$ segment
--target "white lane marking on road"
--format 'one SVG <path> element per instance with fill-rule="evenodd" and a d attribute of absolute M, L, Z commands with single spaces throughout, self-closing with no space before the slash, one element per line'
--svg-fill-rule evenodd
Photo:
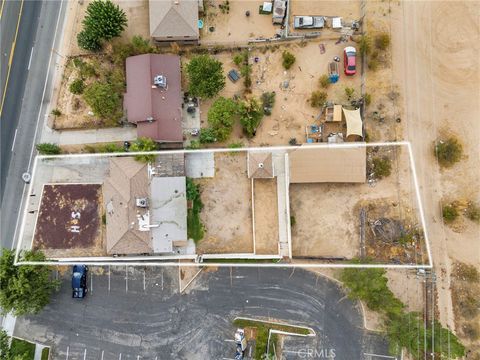
<path fill-rule="evenodd" d="M 30 70 L 31 64 L 33 53 L 34 47 L 32 47 L 30 56 L 27 70 Z"/>
<path fill-rule="evenodd" d="M 110 278 L 111 274 L 110 265 L 108 267 L 108 290 L 110 293 Z"/>
<path fill-rule="evenodd" d="M 145 270 L 144 268 L 143 277 L 143 288 L 145 292 L 146 289 L 146 283 L 145 274 Z"/>
<path fill-rule="evenodd" d="M 120 352 L 119 356 L 119 360 L 123 359 L 122 358 L 122 354 Z"/>
<path fill-rule="evenodd" d="M 67 346 L 66 359 L 67 360 L 68 360 L 69 354 L 69 346 Z"/>
<path fill-rule="evenodd" d="M 164 289 L 164 278 L 163 273 L 163 269 L 162 267 L 161 278 L 161 288 L 163 292 Z"/>
<path fill-rule="evenodd" d="M 141 359 L 140 358 L 139 354 L 138 356 L 137 354 L 137 360 Z"/>
<path fill-rule="evenodd" d="M 93 273 L 89 273 L 91 274 L 91 281 L 90 292 L 93 293 Z"/>
<path fill-rule="evenodd" d="M 231 339 L 224 339 L 224 342 L 235 342 L 235 340 Z"/>
<path fill-rule="evenodd" d="M 86 360 L 86 356 L 87 350 L 86 347 L 84 351 L 84 355 L 83 359 Z"/>
<path fill-rule="evenodd" d="M 105 359 L 104 358 L 104 351 L 102 350 L 101 356 L 101 360 Z"/>
<path fill-rule="evenodd" d="M 15 145 L 15 143 L 17 134 L 18 128 L 16 128 L 13 141 L 11 151 L 12 153 Z"/>
<path fill-rule="evenodd" d="M 367 353 L 364 353 L 365 356 L 376 357 L 391 359 L 397 360 L 397 358 L 396 357 L 383 355 Z"/>

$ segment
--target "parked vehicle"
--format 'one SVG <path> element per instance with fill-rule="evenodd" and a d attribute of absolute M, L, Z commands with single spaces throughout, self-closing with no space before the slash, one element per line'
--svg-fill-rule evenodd
<path fill-rule="evenodd" d="M 297 29 L 304 29 L 319 28 L 323 28 L 325 25 L 325 18 L 322 16 L 294 16 L 294 28 Z"/>
<path fill-rule="evenodd" d="M 72 273 L 72 298 L 84 298 L 88 292 L 87 281 L 88 267 L 85 265 L 74 265 Z"/>
<path fill-rule="evenodd" d="M 356 74 L 356 49 L 353 47 L 349 46 L 344 49 L 344 70 L 345 74 L 350 76 Z"/>

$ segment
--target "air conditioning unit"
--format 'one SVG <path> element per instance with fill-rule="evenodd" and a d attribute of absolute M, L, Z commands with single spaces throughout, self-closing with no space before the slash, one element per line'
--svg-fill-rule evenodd
<path fill-rule="evenodd" d="M 145 208 L 149 205 L 148 204 L 147 198 L 137 198 L 136 201 L 136 206 L 141 208 Z"/>
<path fill-rule="evenodd" d="M 164 90 L 167 86 L 167 81 L 166 76 L 162 75 L 156 75 L 154 78 L 154 85 L 158 88 L 164 88 Z"/>

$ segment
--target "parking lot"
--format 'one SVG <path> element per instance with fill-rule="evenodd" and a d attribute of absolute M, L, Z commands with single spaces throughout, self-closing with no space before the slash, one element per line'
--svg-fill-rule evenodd
<path fill-rule="evenodd" d="M 289 338 L 287 342 L 288 358 L 301 358 L 301 350 L 310 349 L 335 348 L 336 359 L 364 359 L 363 353 L 374 350 L 378 354 L 387 354 L 387 346 L 381 338 L 364 330 L 362 317 L 358 305 L 345 298 L 345 294 L 334 283 L 307 271 L 286 269 L 222 268 L 216 271 L 202 272 L 193 283 L 187 294 L 178 294 L 178 269 L 157 267 L 149 268 L 115 267 L 90 268 L 88 282 L 91 291 L 84 300 L 71 299 L 70 276 L 69 271 L 59 277 L 63 279 L 62 287 L 42 313 L 36 316 L 18 319 L 14 335 L 53 346 L 53 359 L 77 360 L 174 359 L 232 359 L 234 354 L 233 337 L 235 330 L 231 323 L 236 316 L 277 319 L 288 323 L 309 326 L 315 330 L 317 337 L 302 340 Z"/>

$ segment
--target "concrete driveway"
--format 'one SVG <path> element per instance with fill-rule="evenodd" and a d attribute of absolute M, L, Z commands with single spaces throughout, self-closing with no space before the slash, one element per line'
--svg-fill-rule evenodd
<path fill-rule="evenodd" d="M 103 275 L 92 275 L 89 280 L 91 291 L 86 299 L 79 301 L 72 300 L 69 276 L 65 276 L 61 291 L 54 296 L 51 304 L 38 316 L 17 319 L 15 336 L 53 345 L 53 359 L 136 359 L 232 359 L 234 354 L 233 336 L 235 329 L 231 324 L 235 316 L 269 317 L 291 323 L 310 326 L 316 331 L 317 337 L 308 339 L 288 338 L 285 343 L 286 353 L 285 358 L 291 359 L 320 358 L 333 348 L 336 360 L 371 359 L 367 354 L 387 354 L 387 345 L 382 338 L 363 329 L 363 320 L 357 305 L 346 298 L 344 294 L 335 283 L 304 270 L 241 268 L 226 268 L 201 273 L 187 293 L 182 295 L 178 293 L 178 270 L 171 268 L 118 268 L 114 270 L 103 269 Z"/>

